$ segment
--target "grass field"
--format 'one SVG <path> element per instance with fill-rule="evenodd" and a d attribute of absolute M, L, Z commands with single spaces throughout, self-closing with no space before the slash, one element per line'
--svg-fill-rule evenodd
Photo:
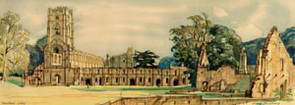
<path fill-rule="evenodd" d="M 70 87 L 58 86 L 36 87 L 26 86 L 22 88 L 23 84 L 19 78 L 9 78 L 4 84 L 0 81 L 0 105 L 93 105 L 106 102 L 111 100 L 118 99 L 122 97 L 133 97 L 144 96 L 165 95 L 170 90 L 176 90 L 191 89 L 188 87 L 172 87 L 174 88 L 168 87 L 163 88 L 153 87 L 142 87 L 138 86 L 134 87 L 124 86 L 114 87 L 116 86 L 93 87 L 88 88 L 84 87 Z"/>
<path fill-rule="evenodd" d="M 171 90 L 190 90 L 190 87 L 160 87 L 162 88 L 154 87 L 142 87 L 138 86 L 134 87 L 126 86 L 114 86 L 92 87 L 88 88 L 84 87 L 66 87 L 62 86 L 32 87 L 28 86 L 22 87 L 23 84 L 20 79 L 16 78 L 10 78 L 4 83 L 0 82 L 0 105 L 99 105 L 100 103 L 104 103 L 108 101 L 118 99 L 122 97 L 138 97 L 145 96 L 164 95 L 168 95 L 167 92 Z M 231 95 L 231 94 L 222 93 L 222 94 L 201 93 L 197 93 L 194 95 L 204 96 L 204 98 L 219 98 Z M 294 101 L 279 100 L 281 101 L 276 101 L 271 103 L 278 103 L 278 105 L 295 105 Z M 265 102 L 256 102 L 246 104 L 248 105 L 257 105 L 255 104 L 268 105 L 264 103 L 271 101 L 267 101 Z"/>

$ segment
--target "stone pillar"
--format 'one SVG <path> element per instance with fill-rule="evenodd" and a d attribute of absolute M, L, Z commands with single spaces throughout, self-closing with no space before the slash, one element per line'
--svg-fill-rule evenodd
<path fill-rule="evenodd" d="M 247 74 L 248 73 L 247 66 L 247 55 L 245 51 L 245 48 L 243 47 L 240 54 L 239 70 L 239 72 L 243 74 Z"/>

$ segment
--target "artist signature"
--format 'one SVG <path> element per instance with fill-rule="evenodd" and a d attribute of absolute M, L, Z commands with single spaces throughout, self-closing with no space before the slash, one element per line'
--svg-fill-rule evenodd
<path fill-rule="evenodd" d="M 26 103 L 24 102 L 4 102 L 0 103 L 0 105 L 26 105 Z"/>

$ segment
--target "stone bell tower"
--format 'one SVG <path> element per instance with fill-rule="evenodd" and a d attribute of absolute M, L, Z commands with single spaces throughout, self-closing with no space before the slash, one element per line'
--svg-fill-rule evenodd
<path fill-rule="evenodd" d="M 45 57 L 44 55 L 45 62 L 45 66 L 62 66 L 64 67 L 69 66 L 69 63 L 67 62 L 69 58 L 70 52 L 74 51 L 73 31 L 73 10 L 66 7 L 58 7 L 53 9 L 51 8 L 48 9 L 48 15 L 47 34 L 47 45 L 44 51 Z"/>

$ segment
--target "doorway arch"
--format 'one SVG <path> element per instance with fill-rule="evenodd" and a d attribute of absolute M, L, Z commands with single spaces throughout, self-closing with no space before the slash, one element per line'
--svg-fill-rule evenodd
<path fill-rule="evenodd" d="M 179 83 L 178 79 L 175 79 L 173 82 L 174 87 L 175 86 L 179 85 Z"/>
<path fill-rule="evenodd" d="M 136 79 L 130 79 L 130 85 L 136 85 L 135 80 Z"/>
<path fill-rule="evenodd" d="M 287 89 L 287 80 L 285 80 L 280 86 L 280 99 L 282 99 L 286 97 Z"/>
<path fill-rule="evenodd" d="M 56 84 L 60 84 L 61 82 L 61 76 L 57 74 L 55 76 L 55 82 Z"/>
<path fill-rule="evenodd" d="M 161 80 L 159 79 L 156 80 L 156 85 L 159 86 L 161 85 Z"/>
<path fill-rule="evenodd" d="M 92 82 L 90 78 L 86 78 L 88 79 L 85 79 L 85 84 L 88 85 L 92 85 Z"/>
<path fill-rule="evenodd" d="M 99 85 L 102 85 L 102 78 L 99 78 Z"/>

